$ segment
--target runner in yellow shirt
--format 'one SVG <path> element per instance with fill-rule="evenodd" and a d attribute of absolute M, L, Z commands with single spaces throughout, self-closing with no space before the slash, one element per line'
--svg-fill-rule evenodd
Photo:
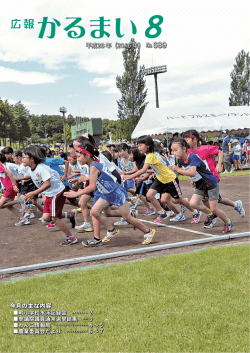
<path fill-rule="evenodd" d="M 173 202 L 172 203 L 172 198 L 187 208 L 192 212 L 200 212 L 191 207 L 188 201 L 182 197 L 181 189 L 180 188 L 178 179 L 173 171 L 169 169 L 166 162 L 160 154 L 159 152 L 155 152 L 153 139 L 149 136 L 140 136 L 137 141 L 138 147 L 140 152 L 146 154 L 145 162 L 143 168 L 137 172 L 133 174 L 124 176 L 125 181 L 126 180 L 134 178 L 146 172 L 150 167 L 155 171 L 156 179 L 151 186 L 147 194 L 147 198 L 150 203 L 152 203 L 155 208 L 158 212 L 158 216 L 154 222 L 159 223 L 165 218 L 170 217 L 169 213 L 167 214 L 160 204 L 155 198 L 156 193 L 160 192 L 161 196 L 161 200 L 162 204 L 166 204 L 176 215 L 176 217 L 171 219 L 171 221 L 183 221 L 186 219 L 184 215 L 178 211 Z"/>

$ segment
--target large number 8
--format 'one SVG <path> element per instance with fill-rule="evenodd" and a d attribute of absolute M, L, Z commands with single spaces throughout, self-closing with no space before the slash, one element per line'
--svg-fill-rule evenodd
<path fill-rule="evenodd" d="M 156 16 L 152 16 L 149 20 L 149 24 L 150 26 L 146 29 L 145 34 L 147 38 L 154 38 L 158 37 L 161 33 L 162 29 L 160 27 L 163 21 L 163 17 L 160 15 L 154 15 Z M 151 35 L 150 32 L 152 28 L 156 29 L 156 34 Z M 158 22 L 156 23 L 153 22 L 154 19 L 158 19 Z"/>

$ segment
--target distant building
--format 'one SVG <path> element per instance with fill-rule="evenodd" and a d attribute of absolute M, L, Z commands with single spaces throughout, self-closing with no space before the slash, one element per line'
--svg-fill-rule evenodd
<path fill-rule="evenodd" d="M 74 139 L 87 133 L 91 134 L 95 138 L 97 145 L 99 142 L 103 132 L 102 129 L 102 119 L 100 118 L 90 118 L 92 119 L 86 122 L 79 122 L 73 125 L 71 125 L 71 131 L 72 139 Z"/>

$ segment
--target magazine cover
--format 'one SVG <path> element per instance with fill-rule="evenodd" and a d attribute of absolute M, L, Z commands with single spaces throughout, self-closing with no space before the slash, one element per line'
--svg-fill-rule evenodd
<path fill-rule="evenodd" d="M 248 1 L 133 1 L 119 2 L 95 0 L 55 1 L 10 0 L 1 2 L 0 21 L 0 262 L 0 352 L 249 352 L 249 179 L 250 147 L 249 122 L 250 10 Z"/>

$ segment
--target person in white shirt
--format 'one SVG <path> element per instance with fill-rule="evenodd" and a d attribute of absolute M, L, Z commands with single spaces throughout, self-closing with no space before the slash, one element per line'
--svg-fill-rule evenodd
<path fill-rule="evenodd" d="M 23 155 L 23 166 L 30 166 L 30 176 L 37 188 L 36 190 L 28 193 L 24 196 L 24 200 L 29 202 L 36 194 L 43 193 L 46 197 L 43 212 L 43 219 L 48 222 L 53 220 L 60 229 L 66 235 L 66 239 L 59 245 L 65 246 L 77 243 L 77 239 L 70 231 L 68 227 L 61 219 L 65 217 L 70 219 L 73 229 L 75 226 L 75 213 L 70 210 L 69 218 L 66 211 L 64 216 L 62 212 L 66 197 L 64 195 L 65 187 L 63 183 L 61 182 L 59 173 L 43 163 L 45 159 L 45 151 L 42 147 L 33 145 L 25 149 Z"/>

